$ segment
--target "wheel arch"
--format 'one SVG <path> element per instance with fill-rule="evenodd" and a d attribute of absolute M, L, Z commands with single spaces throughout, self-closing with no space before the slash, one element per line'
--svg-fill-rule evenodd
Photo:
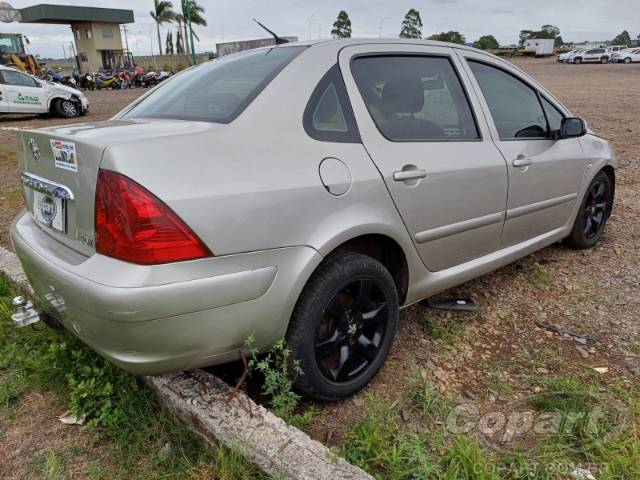
<path fill-rule="evenodd" d="M 406 254 L 400 243 L 390 236 L 379 233 L 363 233 L 344 240 L 340 244 L 333 247 L 324 257 L 325 259 L 347 251 L 367 255 L 377 260 L 384 265 L 390 273 L 393 279 L 397 289 L 400 305 L 404 304 L 407 296 L 409 281 L 409 267 Z"/>

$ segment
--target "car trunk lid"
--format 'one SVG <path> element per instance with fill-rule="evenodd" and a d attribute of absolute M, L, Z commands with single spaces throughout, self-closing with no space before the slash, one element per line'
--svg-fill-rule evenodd
<path fill-rule="evenodd" d="M 34 130 L 26 130 L 18 133 L 19 156 L 23 163 L 23 189 L 27 208 L 41 229 L 57 240 L 83 255 L 90 256 L 95 252 L 94 212 L 96 184 L 103 155 L 108 146 L 130 142 L 136 142 L 193 132 L 195 126 L 190 122 L 178 122 L 159 120 L 134 121 L 126 120 L 105 121 Z"/>

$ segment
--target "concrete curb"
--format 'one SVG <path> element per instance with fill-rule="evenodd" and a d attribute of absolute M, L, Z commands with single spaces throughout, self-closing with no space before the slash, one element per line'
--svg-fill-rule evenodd
<path fill-rule="evenodd" d="M 232 388 L 216 376 L 201 370 L 151 377 L 145 377 L 145 381 L 156 393 L 163 404 L 192 431 L 214 446 L 220 443 L 238 450 L 266 473 L 276 478 L 291 480 L 313 479 L 350 480 L 373 480 L 372 476 L 332 453 L 327 447 L 312 439 L 302 431 L 289 425 L 266 409 L 252 401 L 247 395 L 239 391 L 231 398 Z M 0 246 L 0 268 L 10 279 L 31 291 L 27 278 L 15 254 Z"/>

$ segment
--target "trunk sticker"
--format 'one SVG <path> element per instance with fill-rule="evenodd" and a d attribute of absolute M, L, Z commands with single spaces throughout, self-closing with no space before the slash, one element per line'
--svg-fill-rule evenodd
<path fill-rule="evenodd" d="M 50 140 L 52 150 L 54 159 L 55 167 L 75 172 L 78 170 L 78 159 L 77 159 L 75 143 L 56 140 Z"/>

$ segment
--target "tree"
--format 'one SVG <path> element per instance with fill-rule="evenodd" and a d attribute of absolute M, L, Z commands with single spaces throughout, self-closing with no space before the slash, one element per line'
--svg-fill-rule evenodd
<path fill-rule="evenodd" d="M 166 48 L 165 49 L 165 53 L 168 55 L 174 55 L 174 51 L 173 34 L 171 30 L 169 30 L 166 37 L 165 44 Z"/>
<path fill-rule="evenodd" d="M 486 50 L 495 50 L 499 48 L 499 43 L 493 35 L 484 35 L 479 38 L 475 43 L 474 41 L 474 47 L 479 49 Z"/>
<path fill-rule="evenodd" d="M 564 43 L 565 43 L 560 35 L 559 35 L 555 38 L 554 45 L 556 47 L 558 47 L 564 45 Z"/>
<path fill-rule="evenodd" d="M 613 39 L 612 44 L 615 45 L 627 45 L 627 46 L 631 45 L 631 38 L 629 32 L 625 30 L 622 32 Z"/>
<path fill-rule="evenodd" d="M 530 39 L 532 35 L 534 32 L 531 30 L 521 30 L 520 34 L 519 35 L 519 45 L 521 48 L 524 47 L 526 40 Z"/>
<path fill-rule="evenodd" d="M 432 35 L 427 40 L 433 40 L 453 43 L 460 44 L 465 44 L 465 36 L 460 33 L 456 31 L 450 31 L 448 32 L 443 32 Z"/>
<path fill-rule="evenodd" d="M 347 13 L 343 10 L 341 10 L 338 15 L 337 19 L 334 23 L 331 31 L 331 35 L 335 38 L 350 38 L 352 32 L 351 25 L 351 21 Z"/>
<path fill-rule="evenodd" d="M 560 35 L 560 30 L 557 26 L 551 25 L 543 25 L 541 28 L 540 32 L 544 32 L 549 36 L 545 37 L 537 37 L 540 38 L 554 38 L 554 39 Z"/>
<path fill-rule="evenodd" d="M 182 36 L 182 27 L 180 26 L 179 25 L 176 37 L 176 52 L 179 56 L 180 55 L 185 53 Z"/>
<path fill-rule="evenodd" d="M 406 14 L 402 23 L 401 30 L 399 36 L 401 38 L 418 39 L 422 39 L 422 34 L 421 29 L 423 25 L 418 11 L 412 8 Z"/>
<path fill-rule="evenodd" d="M 154 0 L 154 10 L 149 13 L 156 23 L 157 28 L 157 32 L 159 51 L 161 56 L 163 51 L 160 33 L 160 25 L 164 23 L 170 22 L 174 20 L 176 15 L 173 9 L 173 5 L 171 1 L 167 0 Z"/>
<path fill-rule="evenodd" d="M 207 26 L 207 22 L 202 15 L 205 11 L 204 7 L 199 5 L 196 0 L 181 0 L 181 10 L 182 12 L 181 19 L 184 26 L 184 42 L 187 55 L 190 51 L 189 35 L 187 29 L 188 25 L 189 11 L 190 9 L 191 21 L 192 24 L 203 26 Z M 193 34 L 195 38 L 199 40 L 198 36 L 194 32 Z"/>

